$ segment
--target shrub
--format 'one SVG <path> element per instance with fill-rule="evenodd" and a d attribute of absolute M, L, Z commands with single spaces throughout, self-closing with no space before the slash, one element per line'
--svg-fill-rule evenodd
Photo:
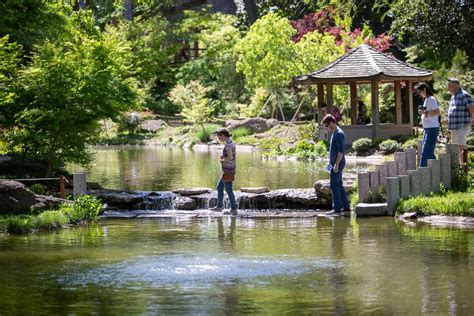
<path fill-rule="evenodd" d="M 262 143 L 261 141 L 260 146 L 261 147 L 263 151 L 268 152 L 279 150 L 280 147 L 283 142 L 284 141 L 280 138 L 276 137 L 272 137 L 270 138 L 262 139 Z"/>
<path fill-rule="evenodd" d="M 418 147 L 418 145 L 419 139 L 415 138 L 413 138 L 404 142 L 402 146 L 403 149 L 413 148 L 417 149 Z"/>
<path fill-rule="evenodd" d="M 384 140 L 385 142 L 385 138 L 381 137 L 376 137 L 372 142 L 373 146 L 378 147 Z"/>
<path fill-rule="evenodd" d="M 384 153 L 385 154 L 391 154 L 400 150 L 401 150 L 401 146 L 399 143 L 394 140 L 389 139 L 382 142 L 379 146 L 380 151 Z"/>
<path fill-rule="evenodd" d="M 262 140 L 258 139 L 253 135 L 248 135 L 250 136 L 243 136 L 238 138 L 238 142 L 239 144 L 248 145 L 258 145 L 261 141 Z"/>
<path fill-rule="evenodd" d="M 196 136 L 199 140 L 199 141 L 204 143 L 209 141 L 211 137 L 211 136 L 219 127 L 218 125 L 212 124 L 208 124 L 210 125 L 205 125 L 203 129 L 199 129 L 196 134 Z"/>
<path fill-rule="evenodd" d="M 45 195 L 46 191 L 45 187 L 42 184 L 38 183 L 34 183 L 30 188 L 31 192 L 32 190 L 35 194 L 44 195 Z"/>
<path fill-rule="evenodd" d="M 85 220 L 97 220 L 103 205 L 96 197 L 92 196 L 85 195 L 77 197 L 71 205 L 67 204 L 62 204 L 61 211 L 65 214 L 68 219 L 68 223 L 76 223 Z"/>
<path fill-rule="evenodd" d="M 312 123 L 302 125 L 298 126 L 298 138 L 301 139 L 307 139 L 315 141 L 319 138 L 319 131 L 316 124 Z"/>
<path fill-rule="evenodd" d="M 356 140 L 352 143 L 352 147 L 353 149 L 357 154 L 357 155 L 361 154 L 366 153 L 372 148 L 372 143 L 370 139 L 368 138 L 361 138 Z"/>
<path fill-rule="evenodd" d="M 238 138 L 248 136 L 252 134 L 252 131 L 250 130 L 246 127 L 238 127 L 240 128 L 236 128 L 231 131 L 232 137 L 237 139 Z"/>
<path fill-rule="evenodd" d="M 469 151 L 473 151 L 474 149 L 474 136 L 468 136 L 466 146 L 467 144 L 467 147 Z"/>
<path fill-rule="evenodd" d="M 327 150 L 325 145 L 320 143 L 312 143 L 305 140 L 299 140 L 295 145 L 295 146 L 288 149 L 282 152 L 283 155 L 294 156 L 300 159 L 313 159 L 318 157 L 327 156 Z"/>

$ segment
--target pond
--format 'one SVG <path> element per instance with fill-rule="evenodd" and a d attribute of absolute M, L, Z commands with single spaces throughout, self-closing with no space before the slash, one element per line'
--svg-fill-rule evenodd
<path fill-rule="evenodd" d="M 129 147 L 94 148 L 95 155 L 92 164 L 86 169 L 76 166 L 69 166 L 68 170 L 72 172 L 86 170 L 88 181 L 100 183 L 104 188 L 113 189 L 155 191 L 167 191 L 179 188 L 190 187 L 215 187 L 220 173 L 219 157 L 222 149 L 213 148 L 197 150 L 192 150 L 173 147 L 145 146 L 127 146 Z M 262 160 L 260 151 L 237 151 L 237 173 L 234 188 L 264 186 L 272 189 L 295 188 L 312 188 L 317 179 L 325 179 L 330 176 L 324 171 L 325 161 L 310 162 L 289 160 L 280 161 L 276 160 Z M 347 163 L 348 170 L 358 167 L 363 167 L 367 164 Z"/>
<path fill-rule="evenodd" d="M 103 219 L 96 225 L 62 230 L 54 233 L 37 233 L 20 236 L 0 235 L 0 314 L 174 314 L 273 314 L 450 314 L 469 315 L 474 309 L 474 231 L 424 226 L 407 227 L 387 217 L 364 219 L 348 218 L 268 219 L 175 217 L 171 218 L 121 219 Z"/>

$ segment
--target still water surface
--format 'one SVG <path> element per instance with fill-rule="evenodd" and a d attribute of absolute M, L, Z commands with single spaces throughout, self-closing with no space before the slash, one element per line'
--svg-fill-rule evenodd
<path fill-rule="evenodd" d="M 215 187 L 220 174 L 220 168 L 219 157 L 222 151 L 216 148 L 200 150 L 192 150 L 173 147 L 141 146 L 131 147 L 96 148 L 92 165 L 85 169 L 89 181 L 98 182 L 105 188 L 114 189 L 140 190 L 151 191 L 166 191 L 186 187 Z M 271 189 L 292 188 L 311 188 L 316 180 L 329 178 L 323 168 L 327 162 L 322 161 L 316 162 L 262 160 L 260 151 L 237 151 L 237 173 L 233 188 L 263 186 Z M 85 170 L 77 166 L 72 166 L 68 168 L 71 172 Z M 348 164 L 347 169 L 354 169 L 356 164 Z"/>
<path fill-rule="evenodd" d="M 394 222 L 393 218 L 348 219 L 296 219 L 192 218 L 106 219 L 94 226 L 74 228 L 53 233 L 39 233 L 23 236 L 0 236 L 0 314 L 109 314 L 113 315 L 132 314 L 208 314 L 212 315 L 233 314 L 443 314 L 473 315 L 474 310 L 474 231 L 423 226 L 412 228 Z"/>

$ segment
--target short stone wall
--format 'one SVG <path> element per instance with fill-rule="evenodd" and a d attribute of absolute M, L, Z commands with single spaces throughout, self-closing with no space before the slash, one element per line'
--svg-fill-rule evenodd
<path fill-rule="evenodd" d="M 387 197 L 386 215 L 393 215 L 397 204 L 400 199 L 411 196 L 428 195 L 432 192 L 438 192 L 442 184 L 446 188 L 451 188 L 452 182 L 459 174 L 459 145 L 455 144 L 448 144 L 446 148 L 446 153 L 439 154 L 438 159 L 429 159 L 426 167 L 417 167 L 417 162 L 419 162 L 421 153 L 421 145 L 419 145 L 419 150 L 411 149 L 395 153 L 395 160 L 386 162 L 381 165 L 377 165 L 375 171 L 367 172 L 358 174 L 358 187 L 359 203 L 366 203 L 370 195 L 381 190 Z M 356 214 L 359 209 L 363 214 L 364 204 L 356 208 Z M 381 210 L 380 204 L 377 209 Z"/>

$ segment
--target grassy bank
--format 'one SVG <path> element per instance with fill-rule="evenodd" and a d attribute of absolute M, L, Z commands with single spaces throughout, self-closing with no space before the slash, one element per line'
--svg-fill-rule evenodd
<path fill-rule="evenodd" d="M 420 215 L 437 215 L 460 216 L 465 216 L 474 217 L 474 192 L 441 192 L 441 193 L 427 197 L 423 196 L 415 197 L 400 201 L 397 207 L 396 214 L 399 215 L 408 212 L 416 212 Z"/>
<path fill-rule="evenodd" d="M 59 210 L 54 210 L 46 211 L 36 214 L 10 215 L 5 215 L 0 218 L 0 232 L 12 234 L 23 234 L 41 230 L 52 231 L 66 226 L 75 225 L 90 221 L 97 221 L 99 213 L 103 206 L 101 202 L 94 197 L 90 196 L 82 196 L 75 199 L 72 204 L 63 203 Z"/>

